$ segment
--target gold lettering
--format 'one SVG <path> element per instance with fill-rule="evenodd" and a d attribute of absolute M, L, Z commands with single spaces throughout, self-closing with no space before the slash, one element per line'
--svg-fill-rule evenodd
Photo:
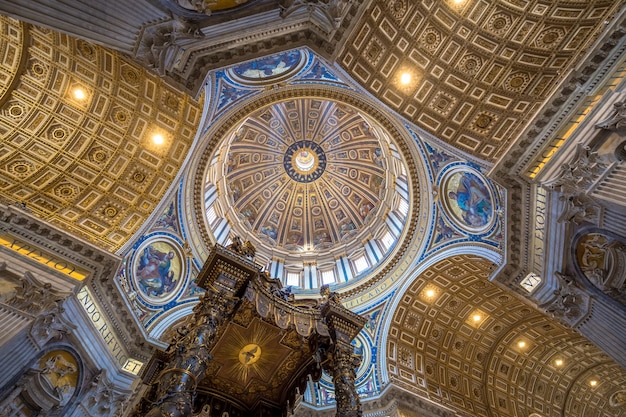
<path fill-rule="evenodd" d="M 65 274 L 76 280 L 83 280 L 88 276 L 89 272 L 75 265 L 69 263 L 45 251 L 11 236 L 5 233 L 6 234 L 0 234 L 0 245 L 7 247 L 19 254 L 27 257 L 48 267 Z"/>

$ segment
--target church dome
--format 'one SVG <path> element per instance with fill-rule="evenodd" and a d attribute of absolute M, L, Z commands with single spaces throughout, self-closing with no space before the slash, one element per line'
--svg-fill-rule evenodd
<path fill-rule="evenodd" d="M 410 190 L 405 163 L 388 131 L 366 113 L 349 104 L 324 98 L 293 98 L 272 103 L 254 110 L 226 135 L 213 156 L 205 186 L 205 212 L 215 241 L 226 245 L 234 234 L 251 242 L 257 249 L 256 261 L 287 285 L 303 289 L 314 289 L 324 284 L 344 284 L 360 278 L 388 258 L 401 235 L 409 213 Z"/>

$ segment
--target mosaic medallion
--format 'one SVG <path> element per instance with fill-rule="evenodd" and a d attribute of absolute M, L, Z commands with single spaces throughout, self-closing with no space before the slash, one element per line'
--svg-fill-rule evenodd
<path fill-rule="evenodd" d="M 304 52 L 297 50 L 293 50 L 237 65 L 230 70 L 230 73 L 236 81 L 246 84 L 261 84 L 270 81 L 272 82 L 292 76 L 304 65 L 305 59 Z"/>
<path fill-rule="evenodd" d="M 163 240 L 153 240 L 139 248 L 135 255 L 134 267 L 134 274 L 136 286 L 143 298 L 147 299 L 148 301 L 160 303 L 168 301 L 175 295 L 183 276 L 183 263 L 181 254 L 178 248 L 174 246 L 171 242 Z"/>
<path fill-rule="evenodd" d="M 460 227 L 474 233 L 482 231 L 486 229 L 491 225 L 494 218 L 493 211 L 493 199 L 490 191 L 484 179 L 478 173 L 468 169 L 458 169 L 445 178 L 443 183 L 444 197 L 443 201 L 444 207 L 449 214 Z"/>

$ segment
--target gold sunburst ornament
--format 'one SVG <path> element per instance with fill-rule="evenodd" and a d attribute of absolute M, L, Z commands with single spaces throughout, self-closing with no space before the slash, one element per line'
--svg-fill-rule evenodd
<path fill-rule="evenodd" d="M 226 334 L 218 343 L 212 353 L 215 361 L 222 365 L 219 376 L 230 380 L 238 384 L 247 385 L 254 378 L 264 381 L 270 381 L 278 369 L 277 364 L 281 364 L 289 354 L 290 350 L 280 343 L 282 334 L 269 325 L 255 319 L 247 328 L 235 324 L 231 324 Z"/>

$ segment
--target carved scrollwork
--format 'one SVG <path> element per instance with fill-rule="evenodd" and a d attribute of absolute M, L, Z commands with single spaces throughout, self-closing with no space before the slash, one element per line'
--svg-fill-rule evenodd
<path fill-rule="evenodd" d="M 565 203 L 557 221 L 560 222 L 567 222 L 579 225 L 585 221 L 591 221 L 597 217 L 599 209 L 596 202 L 590 197 L 584 194 L 576 194 L 572 195 L 563 195 L 558 198 Z"/>
<path fill-rule="evenodd" d="M 305 10 L 312 14 L 316 14 L 322 16 L 329 29 L 336 29 L 339 25 L 346 11 L 352 2 L 351 0 L 279 0 L 280 12 L 280 17 L 285 18 L 298 10 Z"/>
<path fill-rule="evenodd" d="M 576 285 L 573 278 L 562 273 L 556 272 L 555 274 L 559 283 L 559 288 L 553 291 L 554 297 L 552 301 L 545 307 L 545 311 L 553 317 L 571 327 L 578 323 L 588 312 L 589 296 Z"/>
<path fill-rule="evenodd" d="M 200 39 L 205 37 L 198 24 L 182 18 L 178 18 L 147 28 L 141 42 L 141 46 L 138 51 L 137 57 L 143 60 L 148 66 L 153 68 L 161 75 L 167 74 L 172 68 L 175 63 L 176 55 L 181 45 L 189 40 Z"/>
<path fill-rule="evenodd" d="M 609 163 L 604 156 L 600 155 L 589 147 L 582 144 L 578 144 L 577 150 L 572 162 L 562 165 L 560 175 L 554 180 L 548 182 L 544 185 L 568 195 L 573 195 L 587 192 L 604 173 L 609 168 Z"/>
<path fill-rule="evenodd" d="M 608 118 L 595 125 L 598 127 L 607 130 L 615 131 L 626 127 L 626 101 L 620 101 L 613 104 L 614 108 L 613 114 Z"/>
<path fill-rule="evenodd" d="M 584 221 L 594 221 L 599 213 L 599 204 L 589 195 L 597 183 L 610 167 L 609 161 L 586 145 L 578 144 L 577 150 L 572 162 L 562 165 L 561 170 L 557 178 L 546 182 L 543 186 L 561 193 L 559 199 L 564 202 L 562 211 L 558 219 L 559 222 L 570 222 L 578 225 Z"/>
<path fill-rule="evenodd" d="M 30 335 L 39 347 L 43 347 L 48 341 L 54 338 L 59 339 L 66 335 L 70 334 L 76 327 L 64 317 L 65 310 L 63 307 L 64 300 L 58 300 L 52 307 L 38 315 L 31 326 Z"/>
<path fill-rule="evenodd" d="M 29 314 L 36 315 L 43 311 L 52 309 L 61 296 L 55 292 L 50 283 L 39 283 L 28 274 L 21 280 L 22 286 L 17 288 L 14 296 L 6 301 L 7 304 L 17 309 Z"/>
<path fill-rule="evenodd" d="M 126 402 L 126 396 L 116 393 L 107 378 L 105 369 L 95 375 L 90 384 L 83 401 L 83 405 L 90 413 L 94 417 L 106 417 L 117 414 L 122 411 Z"/>

